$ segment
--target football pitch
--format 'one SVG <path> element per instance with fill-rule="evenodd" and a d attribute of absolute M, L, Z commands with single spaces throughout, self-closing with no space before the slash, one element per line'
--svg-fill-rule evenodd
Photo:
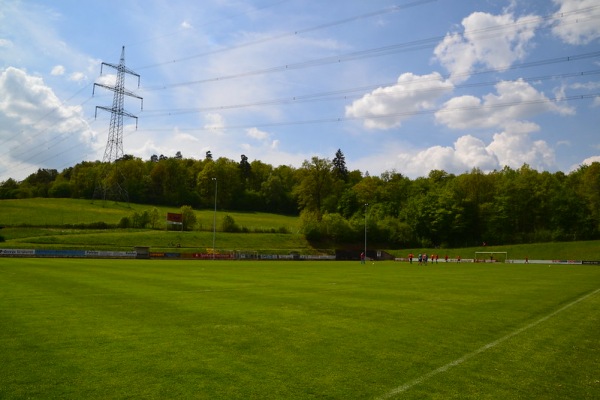
<path fill-rule="evenodd" d="M 600 391 L 600 266 L 551 266 L 546 265 L 447 263 L 422 266 L 394 261 L 362 265 L 358 262 L 90 260 L 86 259 L 4 259 L 0 259 L 0 398 L 121 399 L 451 399 L 597 399 Z"/>

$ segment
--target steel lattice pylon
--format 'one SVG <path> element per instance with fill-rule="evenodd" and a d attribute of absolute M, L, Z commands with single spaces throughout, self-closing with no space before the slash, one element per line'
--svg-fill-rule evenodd
<path fill-rule="evenodd" d="M 124 155 L 123 146 L 123 117 L 125 116 L 136 119 L 136 130 L 138 117 L 124 110 L 124 102 L 125 96 L 137 98 L 141 100 L 141 107 L 143 110 L 143 98 L 126 89 L 125 86 L 125 74 L 129 74 L 138 78 L 138 88 L 140 83 L 140 75 L 125 67 L 125 48 L 123 45 L 119 65 L 102 62 L 101 67 L 101 75 L 104 66 L 111 67 L 117 71 L 115 85 L 111 86 L 100 83 L 94 83 L 93 94 L 94 96 L 96 85 L 114 92 L 112 107 L 96 106 L 95 116 L 99 108 L 111 113 L 108 139 L 103 158 L 103 172 L 99 179 L 94 192 L 94 199 L 101 195 L 104 201 L 108 197 L 119 197 L 113 200 L 124 200 L 128 202 L 128 196 L 127 191 L 122 182 L 123 175 L 118 170 L 118 161 L 122 159 Z"/>

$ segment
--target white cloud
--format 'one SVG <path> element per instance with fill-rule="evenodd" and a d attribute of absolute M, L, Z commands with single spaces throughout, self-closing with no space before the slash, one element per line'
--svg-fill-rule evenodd
<path fill-rule="evenodd" d="M 397 167 L 398 171 L 412 177 L 426 176 L 428 172 L 435 169 L 458 174 L 475 168 L 479 168 L 484 171 L 489 171 L 499 168 L 500 162 L 496 155 L 488 149 L 483 141 L 470 135 L 466 135 L 457 139 L 453 147 L 445 146 L 434 146 L 411 154 L 405 153 L 400 153 L 397 157 L 398 162 Z"/>
<path fill-rule="evenodd" d="M 80 82 L 87 80 L 87 76 L 84 73 L 80 72 L 75 72 L 71 74 L 70 74 L 69 78 L 71 81 Z"/>
<path fill-rule="evenodd" d="M 582 45 L 590 43 L 600 37 L 600 25 L 597 20 L 600 16 L 600 9 L 597 0 L 553 0 L 555 4 L 559 6 L 559 10 L 556 14 L 557 20 L 552 29 L 553 34 L 560 38 L 563 42 L 573 45 Z"/>
<path fill-rule="evenodd" d="M 246 130 L 246 135 L 257 140 L 264 140 L 268 139 L 269 135 L 267 132 L 262 131 L 257 128 L 254 127 Z"/>
<path fill-rule="evenodd" d="M 446 102 L 442 108 L 435 114 L 437 121 L 453 129 L 466 129 L 479 128 L 502 127 L 515 121 L 530 118 L 541 113 L 552 112 L 562 115 L 573 115 L 575 111 L 571 106 L 556 104 L 528 83 L 521 80 L 515 81 L 503 81 L 496 84 L 496 94 L 486 94 L 482 99 L 472 96 L 462 96 L 453 98 Z"/>
<path fill-rule="evenodd" d="M 546 170 L 555 166 L 555 153 L 545 141 L 541 140 L 533 141 L 527 131 L 528 127 L 520 126 L 513 130 L 508 129 L 493 136 L 493 140 L 487 148 L 495 154 L 498 158 L 501 166 L 508 166 L 516 169 L 526 163 L 533 168 L 540 170 Z"/>
<path fill-rule="evenodd" d="M 200 140 L 196 137 L 190 134 L 180 132 L 175 135 L 175 139 L 179 141 L 184 141 L 197 143 L 195 142 L 200 142 Z"/>
<path fill-rule="evenodd" d="M 453 85 L 448 81 L 443 79 L 437 72 L 420 76 L 409 73 L 402 74 L 395 85 L 376 89 L 350 105 L 346 106 L 345 115 L 352 118 L 364 118 L 364 127 L 371 129 L 388 129 L 400 126 L 402 122 L 417 112 L 431 109 L 435 106 L 435 102 L 439 97 L 453 89 Z"/>
<path fill-rule="evenodd" d="M 577 164 L 571 166 L 568 172 L 572 172 L 577 170 L 582 166 L 586 165 L 588 166 L 595 162 L 596 162 L 600 163 L 600 155 L 596 156 L 594 156 L 584 159 L 581 163 Z"/>
<path fill-rule="evenodd" d="M 224 128 L 225 126 L 225 121 L 224 117 L 220 114 L 214 113 L 210 113 L 205 115 L 205 120 L 204 129 L 216 130 L 220 130 Z"/>
<path fill-rule="evenodd" d="M 96 79 L 96 83 L 97 83 L 109 86 L 115 86 L 117 76 L 114 74 L 102 74 Z"/>
<path fill-rule="evenodd" d="M 87 155 L 95 151 L 94 147 L 96 135 L 85 120 L 80 106 L 65 106 L 40 77 L 28 75 L 25 71 L 10 67 L 0 72 L 0 140 L 3 144 L 0 155 L 4 162 L 5 169 L 0 171 L 0 176 L 9 176 L 17 179 L 23 177 L 24 170 L 31 165 L 47 168 L 62 168 L 80 161 Z M 64 161 L 69 161 L 69 165 L 63 165 Z"/>
<path fill-rule="evenodd" d="M 13 46 L 13 42 L 7 39 L 0 38 L 0 48 L 9 48 Z"/>
<path fill-rule="evenodd" d="M 600 89 L 600 82 L 586 82 L 584 83 L 574 83 L 568 86 L 571 88 L 574 89 L 595 90 Z"/>
<path fill-rule="evenodd" d="M 56 76 L 60 76 L 64 74 L 65 72 L 65 67 L 61 65 L 57 65 L 53 67 L 51 71 L 51 75 Z"/>
<path fill-rule="evenodd" d="M 535 34 L 535 28 L 540 25 L 540 19 L 532 16 L 527 16 L 516 18 L 510 13 L 499 15 L 493 15 L 481 12 L 475 12 L 462 20 L 463 33 L 448 33 L 442 42 L 435 48 L 434 53 L 439 62 L 451 73 L 453 81 L 460 82 L 467 79 L 469 73 L 473 71 L 474 66 L 479 64 L 489 68 L 505 69 L 518 60 L 523 59 L 526 55 L 528 47 Z"/>
<path fill-rule="evenodd" d="M 587 158 L 582 161 L 582 165 L 590 165 L 595 162 L 600 162 L 600 155 L 596 156 L 594 156 Z"/>
<path fill-rule="evenodd" d="M 181 24 L 181 28 L 188 30 L 186 29 L 192 29 L 193 27 L 190 22 L 186 21 L 183 21 Z"/>
<path fill-rule="evenodd" d="M 543 140 L 534 140 L 533 135 L 540 129 L 536 124 L 516 122 L 508 125 L 504 130 L 493 135 L 493 139 L 488 143 L 471 135 L 460 136 L 451 146 L 434 146 L 426 148 L 407 150 L 405 146 L 386 143 L 381 146 L 382 152 L 371 153 L 360 159 L 353 162 L 362 170 L 377 173 L 393 169 L 409 177 L 414 178 L 425 176 L 432 170 L 443 170 L 450 173 L 459 174 L 478 168 L 485 172 L 502 169 L 505 165 L 517 169 L 526 163 L 537 170 L 549 170 L 556 167 L 554 150 Z"/>

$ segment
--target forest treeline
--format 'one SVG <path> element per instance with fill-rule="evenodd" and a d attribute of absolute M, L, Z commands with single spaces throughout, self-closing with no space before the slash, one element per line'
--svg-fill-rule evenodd
<path fill-rule="evenodd" d="M 215 160 L 208 151 L 204 160 L 184 158 L 179 151 L 174 157 L 156 156 L 146 160 L 127 155 L 112 164 L 98 162 L 82 162 L 61 172 L 51 169 L 40 169 L 20 182 L 10 178 L 0 183 L 0 199 L 43 197 L 92 199 L 99 195 L 98 188 L 120 187 L 127 194 L 129 202 L 154 205 L 189 206 L 195 209 L 212 208 L 216 200 L 219 210 L 268 212 L 300 215 L 302 231 L 309 240 L 337 244 L 362 243 L 366 226 L 369 242 L 393 247 L 430 246 L 471 246 L 486 243 L 493 245 L 553 241 L 589 240 L 600 238 L 600 162 L 582 166 L 572 172 L 539 172 L 524 164 L 519 170 L 506 167 L 502 170 L 485 173 L 477 169 L 457 175 L 438 170 L 431 171 L 428 176 L 410 179 L 396 171 L 388 171 L 378 176 L 347 169 L 343 153 L 339 149 L 333 159 L 314 157 L 297 168 L 290 166 L 273 166 L 257 160 L 250 162 L 244 154 L 239 161 L 221 157 Z"/>

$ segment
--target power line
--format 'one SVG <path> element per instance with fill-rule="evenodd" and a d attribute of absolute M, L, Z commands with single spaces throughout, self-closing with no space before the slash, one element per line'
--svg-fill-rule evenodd
<path fill-rule="evenodd" d="M 339 123 L 372 119 L 380 119 L 404 117 L 433 114 L 440 112 L 448 113 L 460 111 L 493 109 L 524 105 L 543 104 L 586 100 L 600 98 L 600 92 L 590 94 L 548 98 L 525 101 L 508 102 L 489 105 L 470 106 L 449 108 L 438 108 L 434 109 L 405 112 L 400 112 L 378 115 L 374 115 L 351 117 L 335 117 L 307 120 L 267 123 L 263 123 L 244 125 L 234 125 L 217 128 L 183 128 L 179 127 L 178 130 L 184 132 L 226 130 L 273 127 Z M 80 146 L 76 145 L 66 149 L 62 152 L 46 159 L 42 162 L 48 161 Z M 171 131 L 172 127 L 166 128 L 154 128 L 144 130 L 150 132 L 163 131 Z M 21 165 L 27 161 L 23 161 L 16 165 Z"/>
<path fill-rule="evenodd" d="M 352 22 L 357 20 L 370 18 L 395 12 L 432 2 L 436 2 L 438 0 L 418 0 L 402 5 L 389 7 L 384 9 L 330 22 L 312 27 L 302 29 L 288 32 L 283 34 L 248 42 L 237 45 L 211 51 L 196 54 L 168 61 L 135 68 L 140 70 L 187 61 L 198 58 L 210 55 L 265 43 L 289 37 L 292 37 L 311 32 Z"/>
<path fill-rule="evenodd" d="M 284 99 L 276 99 L 259 102 L 226 106 L 214 107 L 206 107 L 195 110 L 206 111 L 221 109 L 239 108 L 262 105 L 272 105 L 299 102 L 305 102 L 348 98 L 342 94 L 351 94 L 363 90 L 373 89 L 375 86 L 365 86 L 360 88 L 343 89 L 339 91 L 324 92 L 300 96 Z M 354 56 L 357 58 L 350 58 L 342 60 L 338 56 L 338 62 L 354 59 L 370 57 L 379 54 L 384 55 L 387 48 L 391 55 L 399 48 L 404 46 L 412 50 L 417 49 L 421 46 L 428 47 L 434 40 L 438 40 L 443 37 L 424 39 L 418 41 L 382 47 L 374 49 L 368 49 L 361 52 L 350 53 L 345 57 L 350 57 Z M 594 52 L 574 56 L 564 57 L 514 65 L 506 68 L 501 68 L 493 69 L 471 73 L 465 73 L 465 76 L 497 71 L 503 71 L 511 69 L 534 67 L 550 64 L 556 62 L 560 62 L 580 60 L 586 58 L 598 57 L 600 52 Z M 577 10 L 569 13 L 557 14 L 552 14 L 552 16 L 538 17 L 545 21 L 556 20 L 580 13 L 589 11 L 600 6 L 594 6 L 581 10 Z M 336 57 L 329 57 L 323 59 L 308 61 L 302 63 L 290 64 L 298 69 L 312 66 L 325 65 L 318 62 L 321 60 L 331 59 L 334 63 Z M 57 107 L 39 118 L 29 129 L 31 129 L 58 110 L 61 107 Z M 462 88 L 480 86 L 491 84 L 492 83 L 483 83 L 463 85 L 457 85 L 456 88 Z M 293 121 L 290 123 L 282 123 L 279 125 L 294 125 L 310 123 L 317 123 L 310 121 Z M 561 74 L 559 75 L 549 75 L 547 79 L 574 77 L 570 74 Z M 522 21 L 517 24 L 510 24 L 514 27 L 521 25 L 533 23 L 534 19 L 527 21 Z M 305 33 L 310 30 L 323 29 L 327 24 L 304 30 Z M 347 19 L 329 23 L 330 27 L 343 22 L 342 21 L 350 21 L 352 19 Z M 12 137 L 4 139 L 3 144 L 9 141 L 14 141 L 19 134 L 17 134 Z M 496 34 L 498 27 L 491 27 L 487 34 Z M 335 119 L 323 120 L 326 122 L 347 120 L 347 118 L 337 118 Z M 174 112 L 182 111 L 187 112 L 194 112 L 193 109 L 175 109 Z M 51 142 L 42 143 L 28 150 L 29 151 L 40 146 L 46 146 Z M 62 105 L 80 93 L 82 89 L 61 104 Z M 580 74 L 593 74 L 598 73 L 597 71 L 588 71 Z M 38 136 L 52 128 L 50 127 L 39 132 L 36 136 Z M 246 73 L 240 74 L 240 77 L 249 74 L 257 73 L 251 71 Z M 41 154 L 41 152 L 28 158 L 25 162 Z M 55 147 L 65 139 L 61 139 L 58 143 L 53 144 L 51 147 Z M 215 80 L 233 79 L 229 77 L 223 77 L 221 79 L 217 78 Z M 251 126 L 272 126 L 267 124 L 253 125 Z M 577 23 L 583 20 L 579 19 L 578 21 L 571 21 L 567 23 Z M 574 101 L 580 99 L 576 96 L 571 98 Z M 301 31 L 297 31 L 292 34 L 304 33 Z M 393 82 L 388 85 L 396 85 L 398 82 Z M 242 47 L 253 43 L 241 44 Z M 174 84 L 173 87 L 179 86 L 183 84 Z M 599 17 L 592 17 L 587 20 L 595 19 Z M 369 118 L 378 118 L 377 116 L 370 116 Z M 267 40 L 274 40 L 278 38 L 275 37 Z M 472 32 L 478 31 L 466 31 L 462 33 Z M 597 97 L 597 94 L 588 96 Z M 222 49 L 218 51 L 225 51 L 228 49 Z M 50 159 L 57 157 L 57 155 L 49 158 Z M 536 77 L 540 80 L 544 77 Z M 147 111 L 144 114 L 153 113 Z M 385 118 L 390 116 L 382 116 L 381 118 Z M 232 129 L 236 127 L 235 126 L 227 128 Z M 537 78 L 526 78 L 532 80 Z M 358 15 L 355 19 L 360 19 Z M 588 98 L 584 96 L 581 99 Z M 192 129 L 196 131 L 201 129 Z M 26 155 L 27 152 L 21 153 Z M 366 18 L 367 14 L 363 14 Z M 86 103 L 89 99 L 82 103 Z M 419 2 L 409 3 L 414 4 Z M 546 28 L 550 27 L 547 24 Z M 233 49 L 238 47 L 228 48 Z M 483 32 L 486 30 L 479 30 Z M 152 90 L 150 88 L 145 90 Z M 430 1 L 424 1 L 423 3 Z M 58 138 L 51 140 L 57 140 Z"/>
<path fill-rule="evenodd" d="M 384 56 L 401 52 L 421 50 L 432 47 L 446 37 L 445 35 L 422 39 L 348 53 L 343 55 L 330 56 L 296 63 L 291 63 L 278 66 L 203 79 L 170 84 L 143 87 L 141 91 L 153 91 L 201 84 L 205 83 L 222 81 L 240 78 L 294 70 L 325 65 L 345 62 L 367 58 Z M 559 16 L 554 14 L 541 17 L 534 17 L 516 22 L 468 31 L 463 33 L 483 39 L 494 38 L 498 32 L 521 26 L 527 26 L 537 22 L 562 19 L 574 14 L 583 12 L 600 7 L 600 6 L 594 6 L 580 10 L 576 10 L 570 13 L 564 13 Z M 600 16 L 594 16 L 588 19 L 598 19 Z M 543 29 L 550 29 L 549 24 Z M 580 21 L 572 21 L 571 23 L 577 23 Z"/>
<path fill-rule="evenodd" d="M 385 114 L 354 117 L 334 117 L 318 119 L 284 122 L 262 123 L 243 125 L 234 125 L 215 128 L 209 127 L 197 128 L 184 128 L 178 127 L 178 131 L 209 131 L 235 129 L 243 129 L 269 127 L 317 124 L 326 123 L 334 123 L 358 120 L 379 119 L 414 116 L 428 114 L 432 114 L 438 112 L 449 112 L 507 107 L 520 105 L 541 104 L 590 99 L 600 97 L 600 93 L 595 93 L 591 94 L 567 96 L 563 97 L 557 97 L 526 101 L 521 101 L 501 103 L 493 105 L 485 105 L 465 107 L 447 108 L 439 108 L 427 110 L 389 113 Z M 144 129 L 147 131 L 167 131 L 172 129 L 172 126 L 167 128 L 154 128 Z"/>
<path fill-rule="evenodd" d="M 146 118 L 160 116 L 177 115 L 198 112 L 216 111 L 261 106 L 285 104 L 295 104 L 305 102 L 339 99 L 347 99 L 347 94 L 368 91 L 381 87 L 397 86 L 400 84 L 396 81 L 333 91 L 302 95 L 293 96 L 285 98 L 267 100 L 241 104 L 225 105 L 208 107 L 162 110 L 145 110 Z M 463 77 L 486 74 L 495 72 L 529 68 L 560 63 L 569 62 L 592 58 L 600 57 L 600 51 L 541 60 L 509 66 L 496 68 L 484 69 L 472 72 L 457 74 L 453 75 Z M 559 78 L 567 78 L 597 74 L 598 70 L 590 71 L 571 73 L 549 75 L 527 78 L 527 81 L 554 79 Z M 466 88 L 492 85 L 498 83 L 498 81 L 490 82 L 455 85 L 454 88 Z M 407 86 L 413 83 L 420 83 L 437 80 L 436 78 L 420 78 L 412 81 L 402 82 L 401 86 Z M 446 75 L 440 75 L 440 79 L 447 79 L 452 75 L 448 74 Z M 414 92 L 428 91 L 433 89 L 422 89 Z"/>
<path fill-rule="evenodd" d="M 240 13 L 208 22 L 207 22 L 199 26 L 207 26 L 233 19 L 238 16 L 243 15 L 247 15 L 285 3 L 286 3 L 292 0 L 282 0 L 260 7 L 258 7 L 250 12 Z M 145 39 L 127 44 L 126 47 L 134 46 L 140 44 L 154 41 L 178 34 L 181 31 L 175 31 L 170 33 Z M 153 66 L 137 67 L 136 69 L 143 69 L 150 68 Z M 162 65 L 164 64 L 156 64 L 155 66 Z"/>

